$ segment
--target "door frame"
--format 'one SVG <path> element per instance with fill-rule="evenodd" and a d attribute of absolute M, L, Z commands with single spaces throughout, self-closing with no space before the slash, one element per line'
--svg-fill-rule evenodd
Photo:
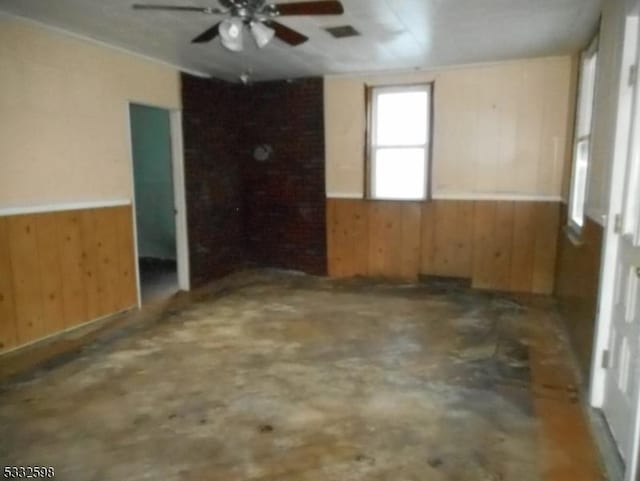
<path fill-rule="evenodd" d="M 628 80 L 630 70 L 637 62 L 640 21 L 640 0 L 626 0 L 624 5 L 625 25 L 622 41 L 622 48 L 617 61 L 619 78 L 618 83 L 617 108 L 610 184 L 609 203 L 607 218 L 605 225 L 603 254 L 600 269 L 600 279 L 595 340 L 593 348 L 589 398 L 591 406 L 602 409 L 605 399 L 607 370 L 604 364 L 604 353 L 609 349 L 610 331 L 613 321 L 616 270 L 619 253 L 619 236 L 616 232 L 615 217 L 622 212 L 625 186 L 625 179 L 630 141 L 633 110 L 633 100 L 634 88 Z M 639 397 L 633 418 L 635 444 L 627 455 L 624 479 L 628 481 L 635 481 L 638 470 L 639 455 L 637 442 L 640 431 L 640 399 Z M 637 99 L 640 103 L 640 91 Z"/>
<path fill-rule="evenodd" d="M 136 217 L 135 175 L 130 110 L 132 104 L 161 109 L 169 113 L 170 127 L 172 167 L 176 236 L 176 251 L 178 286 L 180 290 L 189 291 L 191 287 L 190 280 L 190 270 L 185 177 L 182 119 L 182 110 L 135 100 L 127 100 L 126 105 L 126 122 L 129 147 L 129 158 L 131 189 L 132 223 L 134 244 L 135 266 L 137 293 L 137 307 L 142 308 L 140 271 L 139 273 L 138 231 Z"/>

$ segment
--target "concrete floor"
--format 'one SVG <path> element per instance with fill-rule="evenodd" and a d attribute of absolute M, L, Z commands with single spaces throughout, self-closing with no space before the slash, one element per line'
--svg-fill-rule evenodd
<path fill-rule="evenodd" d="M 162 299 L 170 296 L 179 290 L 176 261 L 147 258 L 141 258 L 138 263 L 139 267 L 141 294 L 141 299 L 144 304 Z"/>
<path fill-rule="evenodd" d="M 113 329 L 62 361 L 33 369 L 0 384 L 0 464 L 54 466 L 57 478 L 67 481 L 207 480 L 316 481 L 386 480 L 517 481 L 602 479 L 593 452 L 566 438 L 569 428 L 563 427 L 554 445 L 555 430 L 574 415 L 577 439 L 589 443 L 577 400 L 577 388 L 566 380 L 534 381 L 539 372 L 571 372 L 565 339 L 555 320 L 552 303 L 546 298 L 515 298 L 437 284 L 411 285 L 359 280 L 334 281 L 279 272 L 252 272 L 235 275 L 186 299 L 180 296 L 142 325 Z M 589 472 L 575 475 L 588 463 Z M 549 423 L 556 412 L 561 419 Z"/>

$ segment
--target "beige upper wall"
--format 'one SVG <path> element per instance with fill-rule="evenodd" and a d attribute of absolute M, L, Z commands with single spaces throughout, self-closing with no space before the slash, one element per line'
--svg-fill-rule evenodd
<path fill-rule="evenodd" d="M 112 49 L 59 33 L 10 17 L 0 16 L 0 148 L 0 207 L 85 201 L 129 199 L 132 194 L 127 102 L 131 100 L 168 108 L 180 108 L 180 77 L 177 71 L 169 67 Z"/>
<path fill-rule="evenodd" d="M 572 114 L 572 65 L 570 57 L 553 57 L 437 71 L 395 75 L 348 77 L 330 77 L 325 79 L 325 130 L 326 134 L 327 192 L 329 196 L 362 195 L 364 179 L 365 121 L 365 85 L 406 84 L 421 82 L 434 82 L 433 194 L 440 197 L 527 196 L 559 198 L 562 193 L 564 167 L 568 158 L 569 133 Z"/>

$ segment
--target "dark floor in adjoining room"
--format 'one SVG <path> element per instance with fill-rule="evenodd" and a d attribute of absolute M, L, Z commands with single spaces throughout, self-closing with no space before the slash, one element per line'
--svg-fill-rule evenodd
<path fill-rule="evenodd" d="M 322 480 L 587 481 L 602 479 L 580 406 L 567 345 L 551 298 L 501 295 L 438 284 L 406 284 L 367 280 L 332 280 L 272 271 L 253 271 L 237 274 L 187 297 L 179 296 L 143 327 L 97 340 L 57 366 L 33 370 L 0 385 L 0 457 L 6 464 L 55 466 L 57 478 L 67 481 L 161 479 L 165 481 L 241 480 L 310 481 Z"/>
<path fill-rule="evenodd" d="M 177 262 L 174 260 L 170 260 L 150 258 L 140 258 L 138 263 L 139 267 L 141 288 L 141 297 L 143 303 L 153 302 L 170 296 L 179 290 L 177 272 Z"/>

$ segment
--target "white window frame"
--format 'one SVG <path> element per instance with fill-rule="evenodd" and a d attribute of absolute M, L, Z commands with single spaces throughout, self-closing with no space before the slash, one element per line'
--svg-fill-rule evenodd
<path fill-rule="evenodd" d="M 597 35 L 581 55 L 578 94 L 576 106 L 576 116 L 574 130 L 574 137 L 569 204 L 567 220 L 569 230 L 576 235 L 581 235 L 586 216 L 586 205 L 588 197 L 588 186 L 593 148 L 592 133 L 594 123 L 595 103 L 595 93 L 598 75 L 598 54 L 599 40 Z M 586 166 L 581 176 L 578 176 L 580 147 L 587 142 Z M 589 86 L 585 84 L 586 67 L 592 60 L 594 68 L 592 82 Z M 577 210 L 581 210 L 582 216 L 578 219 L 575 214 Z M 582 130 L 587 122 L 588 128 L 586 132 Z M 589 91 L 585 91 L 585 87 L 590 87 Z M 579 207 L 578 202 L 583 202 Z"/>
<path fill-rule="evenodd" d="M 369 87 L 367 96 L 369 106 L 368 125 L 367 162 L 366 197 L 373 200 L 418 201 L 429 200 L 431 193 L 431 157 L 433 122 L 433 84 L 428 82 L 423 84 L 384 86 L 377 86 Z M 428 97 L 427 108 L 427 132 L 425 144 L 387 145 L 381 146 L 377 145 L 377 99 L 380 94 L 397 93 L 404 93 L 407 92 L 426 92 Z M 375 196 L 376 172 L 376 152 L 381 149 L 415 149 L 424 148 L 424 195 L 420 197 L 394 199 L 386 197 L 379 197 Z"/>

